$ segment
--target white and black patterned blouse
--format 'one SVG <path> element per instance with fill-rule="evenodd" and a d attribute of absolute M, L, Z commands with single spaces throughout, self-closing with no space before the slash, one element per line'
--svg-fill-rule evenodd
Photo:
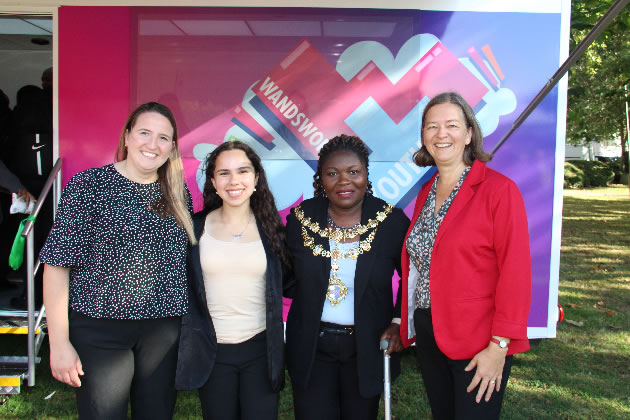
<path fill-rule="evenodd" d="M 64 188 L 59 205 L 56 221 L 40 254 L 41 262 L 55 266 L 70 267 L 69 299 L 72 310 L 97 318 L 128 319 L 150 319 L 183 315 L 188 309 L 185 263 L 188 239 L 184 229 L 177 225 L 173 216 L 164 219 L 148 208 L 150 202 L 156 202 L 160 196 L 158 181 L 151 184 L 138 184 L 124 177 L 114 168 L 113 163 L 100 168 L 89 169 L 75 175 Z M 192 204 L 189 198 L 189 211 L 192 211 Z"/>
<path fill-rule="evenodd" d="M 415 300 L 415 308 L 430 308 L 431 302 L 429 280 L 429 273 L 433 247 L 437 233 L 442 222 L 466 177 L 470 170 L 468 166 L 462 173 L 457 183 L 436 214 L 435 215 L 436 195 L 436 188 L 439 177 L 439 173 L 436 177 L 423 207 L 407 239 L 406 247 L 411 260 L 419 272 L 419 276 L 416 287 Z"/>

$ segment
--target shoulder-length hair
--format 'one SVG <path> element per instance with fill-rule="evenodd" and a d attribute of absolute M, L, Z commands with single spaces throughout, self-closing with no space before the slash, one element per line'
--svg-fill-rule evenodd
<path fill-rule="evenodd" d="M 178 136 L 175 118 L 169 108 L 157 102 L 149 102 L 139 106 L 131 113 L 126 122 L 121 133 L 120 140 L 115 156 L 115 161 L 118 162 L 127 159 L 127 149 L 125 145 L 126 134 L 131 132 L 141 114 L 152 112 L 158 113 L 168 119 L 173 129 L 173 146 L 166 162 L 157 170 L 161 196 L 155 207 L 160 215 L 164 217 L 173 215 L 178 225 L 184 228 L 191 243 L 196 244 L 191 217 L 188 208 L 189 195 L 186 191 L 184 183 L 184 174 L 182 160 L 178 148 Z"/>
<path fill-rule="evenodd" d="M 288 252 L 287 238 L 284 226 L 277 209 L 274 197 L 270 190 L 260 158 L 252 148 L 239 140 L 222 143 L 207 156 L 205 163 L 206 178 L 203 192 L 204 204 L 204 211 L 209 212 L 223 206 L 223 201 L 217 193 L 212 181 L 216 167 L 216 161 L 221 152 L 232 150 L 242 150 L 251 163 L 258 178 L 255 190 L 250 199 L 250 207 L 260 225 L 262 231 L 269 240 L 273 252 L 280 260 L 285 269 L 291 271 L 291 264 Z"/>
<path fill-rule="evenodd" d="M 461 110 L 465 120 L 466 128 L 470 128 L 472 132 L 471 141 L 464 149 L 463 158 L 466 165 L 470 166 L 476 160 L 487 162 L 492 159 L 492 154 L 483 150 L 483 138 L 481 130 L 475 116 L 474 112 L 470 106 L 461 95 L 455 92 L 444 92 L 432 98 L 423 111 L 421 127 L 422 136 L 426 117 L 429 110 L 436 105 L 448 103 L 458 106 Z M 422 139 L 422 147 L 414 153 L 414 161 L 419 166 L 431 166 L 435 165 L 435 161 L 428 152 L 424 144 L 424 139 Z"/>

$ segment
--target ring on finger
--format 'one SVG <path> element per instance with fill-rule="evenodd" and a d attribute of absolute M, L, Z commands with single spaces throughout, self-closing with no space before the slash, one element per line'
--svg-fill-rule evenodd
<path fill-rule="evenodd" d="M 495 378 L 494 380 L 493 378 L 490 382 L 491 384 L 495 384 L 496 382 Z"/>

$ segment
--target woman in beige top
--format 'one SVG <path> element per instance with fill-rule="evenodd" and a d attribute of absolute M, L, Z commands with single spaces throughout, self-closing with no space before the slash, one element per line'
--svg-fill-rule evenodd
<path fill-rule="evenodd" d="M 192 217 L 197 245 L 191 246 L 188 259 L 190 313 L 183 317 L 176 382 L 177 389 L 198 389 L 204 419 L 277 419 L 279 393 L 284 381 L 284 341 L 282 311 L 283 290 L 287 290 L 290 268 L 284 228 L 268 185 L 260 159 L 250 147 L 239 141 L 222 143 L 206 159 L 206 180 L 204 190 L 204 210 Z"/>

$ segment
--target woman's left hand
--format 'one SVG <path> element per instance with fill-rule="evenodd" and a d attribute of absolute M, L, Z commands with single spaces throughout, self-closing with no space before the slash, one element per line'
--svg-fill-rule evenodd
<path fill-rule="evenodd" d="M 35 202 L 36 200 L 34 196 L 24 188 L 23 188 L 19 190 L 18 190 L 16 194 L 25 202 L 27 207 L 30 205 L 31 201 Z"/>
<path fill-rule="evenodd" d="M 400 335 L 400 325 L 396 323 L 391 323 L 389 327 L 384 331 L 380 338 L 381 342 L 384 339 L 389 339 L 389 345 L 387 351 L 388 355 L 394 352 L 399 352 L 403 350 L 403 347 Z"/>
<path fill-rule="evenodd" d="M 476 402 L 479 403 L 485 394 L 485 402 L 489 401 L 494 390 L 499 391 L 502 379 L 502 374 L 508 349 L 503 349 L 491 342 L 487 347 L 475 355 L 468 365 L 466 366 L 465 371 L 470 371 L 476 367 L 476 372 L 471 382 L 467 388 L 467 392 L 472 392 L 478 385 L 479 387 L 476 397 Z"/>

